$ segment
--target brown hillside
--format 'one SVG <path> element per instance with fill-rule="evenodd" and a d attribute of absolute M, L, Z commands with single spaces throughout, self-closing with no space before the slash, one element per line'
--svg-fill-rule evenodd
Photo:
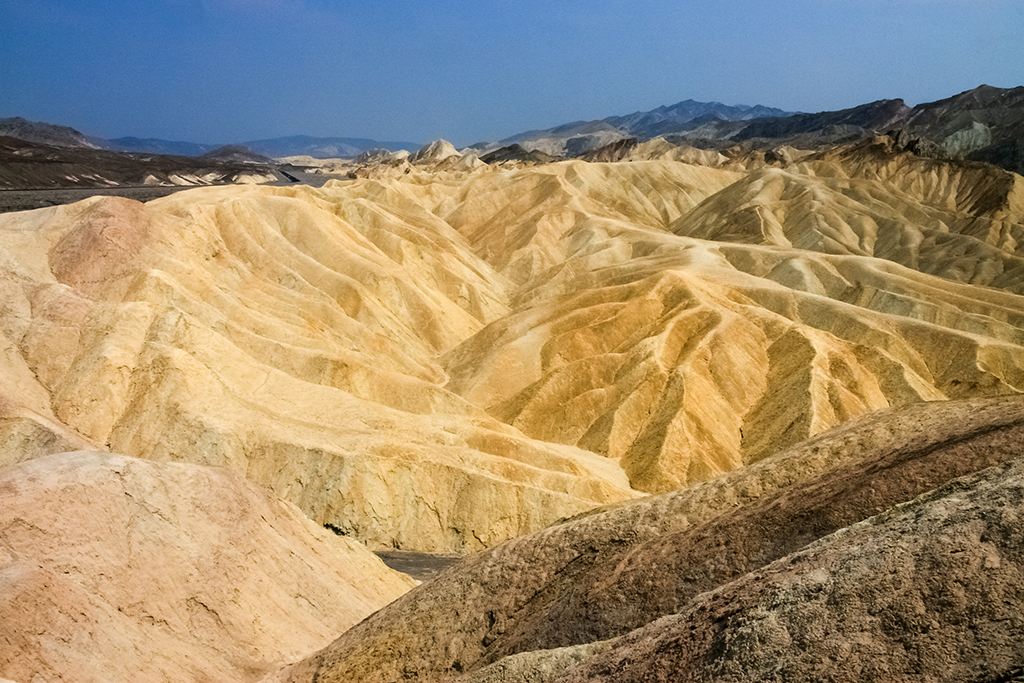
<path fill-rule="evenodd" d="M 626 634 L 664 616 L 684 612 L 699 594 L 724 586 L 831 533 L 850 526 L 956 478 L 1024 455 L 1024 401 L 1017 397 L 923 404 L 864 417 L 732 474 L 690 488 L 613 507 L 513 541 L 464 560 L 428 584 L 418 588 L 349 631 L 316 656 L 287 670 L 280 681 L 386 681 L 408 676 L 418 680 L 453 680 L 511 654 L 593 643 Z M 551 664 L 540 654 L 515 660 L 528 671 Z M 568 652 L 561 668 L 590 652 L 585 649 Z"/>

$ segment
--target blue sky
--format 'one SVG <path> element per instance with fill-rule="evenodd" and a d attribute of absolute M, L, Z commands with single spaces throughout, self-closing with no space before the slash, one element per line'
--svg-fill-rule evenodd
<path fill-rule="evenodd" d="M 902 97 L 910 104 L 944 98 L 984 83 L 1000 87 L 1024 86 L 1024 0 L 785 0 L 737 1 L 593 0 L 577 3 L 531 0 L 363 0 L 0 0 L 0 117 L 16 116 L 66 125 L 100 137 L 135 136 L 218 143 L 301 134 L 425 142 L 442 136 L 460 145 L 578 120 L 631 113 L 686 99 L 765 105 L 806 112 L 839 109 L 878 99 Z"/>

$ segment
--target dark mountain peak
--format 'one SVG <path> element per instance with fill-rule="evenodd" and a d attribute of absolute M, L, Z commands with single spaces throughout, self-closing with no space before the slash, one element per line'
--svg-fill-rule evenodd
<path fill-rule="evenodd" d="M 226 145 L 201 155 L 200 159 L 215 161 L 242 163 L 265 164 L 271 164 L 275 163 L 272 159 L 254 152 L 247 147 L 242 145 Z"/>
<path fill-rule="evenodd" d="M 491 164 L 509 161 L 515 161 L 531 163 L 549 163 L 556 159 L 552 156 L 536 150 L 528 151 L 517 143 L 500 148 L 479 158 L 487 164 Z"/>
<path fill-rule="evenodd" d="M 917 105 L 907 118 L 906 125 L 914 135 L 933 141 L 945 154 L 953 157 L 988 162 L 1018 173 L 1024 173 L 1024 86 L 1007 89 L 984 85 L 942 100 Z"/>
<path fill-rule="evenodd" d="M 774 117 L 788 116 L 790 112 L 761 105 L 726 105 L 720 102 L 700 102 L 690 98 L 671 105 L 664 105 L 646 112 L 636 112 L 630 115 L 610 117 L 602 121 L 630 136 L 647 139 L 661 135 L 670 135 L 686 132 L 704 124 L 716 121 L 740 121 L 769 116 Z"/>
<path fill-rule="evenodd" d="M 30 142 L 61 147 L 72 147 L 97 148 L 82 133 L 71 127 L 63 126 L 40 122 L 33 122 L 20 117 L 0 119 L 0 135 L 7 136 Z"/>
<path fill-rule="evenodd" d="M 827 130 L 830 134 L 851 135 L 861 135 L 873 132 L 884 132 L 906 117 L 911 110 L 901 98 L 877 101 L 842 110 L 823 112 L 812 114 L 795 114 L 791 116 L 755 119 L 732 138 L 738 141 L 760 138 L 788 138 L 793 136 L 820 133 Z"/>
<path fill-rule="evenodd" d="M 920 104 L 915 107 L 915 111 L 923 111 L 939 109 L 946 110 L 953 108 L 984 108 L 1014 106 L 1024 103 L 1024 87 L 1017 87 L 1008 89 L 995 87 L 984 84 L 978 87 L 941 100 Z"/>

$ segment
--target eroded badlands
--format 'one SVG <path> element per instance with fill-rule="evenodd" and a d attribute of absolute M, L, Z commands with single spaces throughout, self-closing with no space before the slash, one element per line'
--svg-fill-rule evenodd
<path fill-rule="evenodd" d="M 787 167 L 738 171 L 671 161 L 569 162 L 525 168 L 411 174 L 398 179 L 332 182 L 323 188 L 228 187 L 193 190 L 146 204 L 111 197 L 0 217 L 5 388 L 0 456 L 7 465 L 46 452 L 96 447 L 147 459 L 227 466 L 297 505 L 312 519 L 368 543 L 434 552 L 476 551 L 601 504 L 669 490 L 728 472 L 869 411 L 920 401 L 1016 393 L 1024 389 L 1023 180 L 1004 171 L 892 155 L 884 140 Z"/>
<path fill-rule="evenodd" d="M 151 667 L 153 680 L 176 680 L 182 670 L 226 680 L 468 680 L 644 680 L 678 671 L 756 681 L 767 668 L 810 681 L 822 672 L 786 650 L 813 621 L 836 647 L 858 623 L 872 649 L 926 652 L 927 641 L 876 630 L 860 609 L 901 613 L 917 603 L 847 605 L 840 621 L 819 620 L 818 583 L 849 603 L 861 578 L 897 561 L 901 536 L 934 571 L 891 579 L 953 591 L 959 574 L 1006 595 L 1018 590 L 1021 562 L 1012 516 L 1019 509 L 1021 395 L 1024 391 L 1024 178 L 992 167 L 918 159 L 883 137 L 783 165 L 659 151 L 613 163 L 407 165 L 409 173 L 300 187 L 210 187 L 143 203 L 111 197 L 0 217 L 0 520 L 0 615 L 19 627 L 0 638 L 0 676 L 100 680 Z M 956 671 L 985 676 L 984 650 L 1003 676 L 1021 644 L 991 624 L 1019 618 L 993 602 L 981 616 L 954 601 L 920 624 L 968 637 L 957 624 L 981 624 Z M 365 547 L 474 555 L 327 644 L 413 585 L 376 562 Z M 195 569 L 214 551 L 213 567 L 250 566 L 252 550 L 287 579 Z M 897 661 L 877 676 L 940 671 L 950 648 L 939 655 Z M 767 644 L 714 667 L 735 632 Z M 978 562 L 946 563 L 942 524 Z M 843 658 L 873 672 L 868 656 L 826 648 L 815 662 Z M 133 652 L 88 669 L 84 652 Z M 701 636 L 690 640 L 686 624 L 707 622 Z M 682 582 L 656 583 L 656 568 Z M 1001 514 L 994 537 L 981 527 Z M 776 614 L 775 593 L 793 607 Z M 281 542 L 252 549 L 265 534 Z"/>

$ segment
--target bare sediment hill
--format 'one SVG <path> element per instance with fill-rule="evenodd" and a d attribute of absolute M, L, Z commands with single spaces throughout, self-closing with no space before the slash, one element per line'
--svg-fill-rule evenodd
<path fill-rule="evenodd" d="M 322 646 L 338 633 L 408 590 L 414 581 L 388 569 L 360 543 L 338 537 L 310 522 L 299 510 L 223 469 L 180 463 L 154 463 L 108 453 L 78 452 L 47 455 L 0 471 L 0 673 L 15 680 L 146 681 L 214 680 L 244 682 Z"/>
<path fill-rule="evenodd" d="M 0 319 L 10 361 L 5 371 L 24 387 L 4 401 L 9 444 L 24 444 L 28 434 L 51 434 L 31 448 L 7 447 L 1 456 L 9 463 L 74 439 L 138 457 L 229 466 L 298 505 L 309 517 L 374 545 L 441 553 L 476 551 L 603 503 L 679 488 L 756 462 L 778 450 L 867 412 L 920 401 L 1017 393 L 1024 389 L 1024 299 L 1019 295 L 1023 212 L 1018 175 L 920 159 L 874 147 L 783 169 L 729 170 L 669 160 L 604 164 L 570 162 L 525 168 L 411 173 L 395 179 L 327 183 L 323 188 L 219 187 L 181 193 L 144 204 L 111 197 L 0 218 L 6 304 Z"/>
<path fill-rule="evenodd" d="M 966 480 L 974 509 L 944 493 L 917 508 L 924 521 L 872 517 L 952 480 L 1015 459 L 1024 379 L 1024 201 L 1020 176 L 987 165 L 919 158 L 892 136 L 827 151 L 728 156 L 652 141 L 608 151 L 617 163 L 505 161 L 492 167 L 438 145 L 439 161 L 387 158 L 387 170 L 321 187 L 220 186 L 199 188 L 146 202 L 98 196 L 73 204 L 0 216 L 0 462 L 16 481 L 56 453 L 83 450 L 123 453 L 158 480 L 199 464 L 228 470 L 297 507 L 310 521 L 371 548 L 472 556 L 353 630 L 292 673 L 330 680 L 449 680 L 467 673 L 488 681 L 540 670 L 584 678 L 611 675 L 576 662 L 643 679 L 646 669 L 626 666 L 647 642 L 678 670 L 712 672 L 724 642 L 773 609 L 774 569 L 791 558 L 805 568 L 793 590 L 814 593 L 804 576 L 819 576 L 845 602 L 858 577 L 896 559 L 890 539 L 906 534 L 923 565 L 897 569 L 906 585 L 941 586 L 920 599 L 926 613 L 905 636 L 875 629 L 862 614 L 919 610 L 891 585 L 867 602 L 836 613 L 871 634 L 864 652 L 929 651 L 925 625 L 946 654 L 891 661 L 897 679 L 914 666 L 982 676 L 975 653 L 986 649 L 995 676 L 1012 665 L 1014 610 L 955 588 L 957 571 L 996 596 L 1016 591 L 1017 551 L 1012 533 L 1014 466 Z M 812 621 L 836 643 L 849 636 L 837 619 L 813 616 L 816 603 L 795 601 L 795 623 L 765 634 L 800 651 L 814 638 L 799 630 Z M 946 547 L 925 519 L 945 509 L 967 553 L 963 565 L 937 560 Z M 264 675 L 290 653 L 194 666 Z M 67 638 L 107 637 L 106 615 L 88 612 Z M 673 651 L 688 621 L 714 614 L 703 640 Z M 879 550 L 869 558 L 835 540 L 864 527 Z M 735 589 L 741 612 L 720 614 L 705 596 Z M 257 643 L 265 636 L 227 626 L 210 638 Z M 982 634 L 953 661 L 949 644 L 966 638 L 962 623 Z M 22 650 L 34 658 L 49 645 L 29 639 Z M 855 656 L 837 645 L 815 661 Z M 715 631 L 714 621 L 735 617 L 736 630 Z M 756 677 L 760 653 L 737 676 Z M 777 659 L 779 671 L 817 671 Z M 650 635 L 663 617 L 670 642 Z M 115 622 L 130 641 L 139 623 Z M 790 618 L 773 612 L 758 627 Z"/>
<path fill-rule="evenodd" d="M 273 172 L 275 164 L 268 159 L 223 152 L 218 156 L 191 157 L 149 154 L 132 154 L 78 146 L 63 146 L 26 141 L 12 137 L 0 137 L 0 190 L 92 188 L 99 189 L 146 186 L 192 186 L 231 183 L 269 182 L 277 179 Z"/>

